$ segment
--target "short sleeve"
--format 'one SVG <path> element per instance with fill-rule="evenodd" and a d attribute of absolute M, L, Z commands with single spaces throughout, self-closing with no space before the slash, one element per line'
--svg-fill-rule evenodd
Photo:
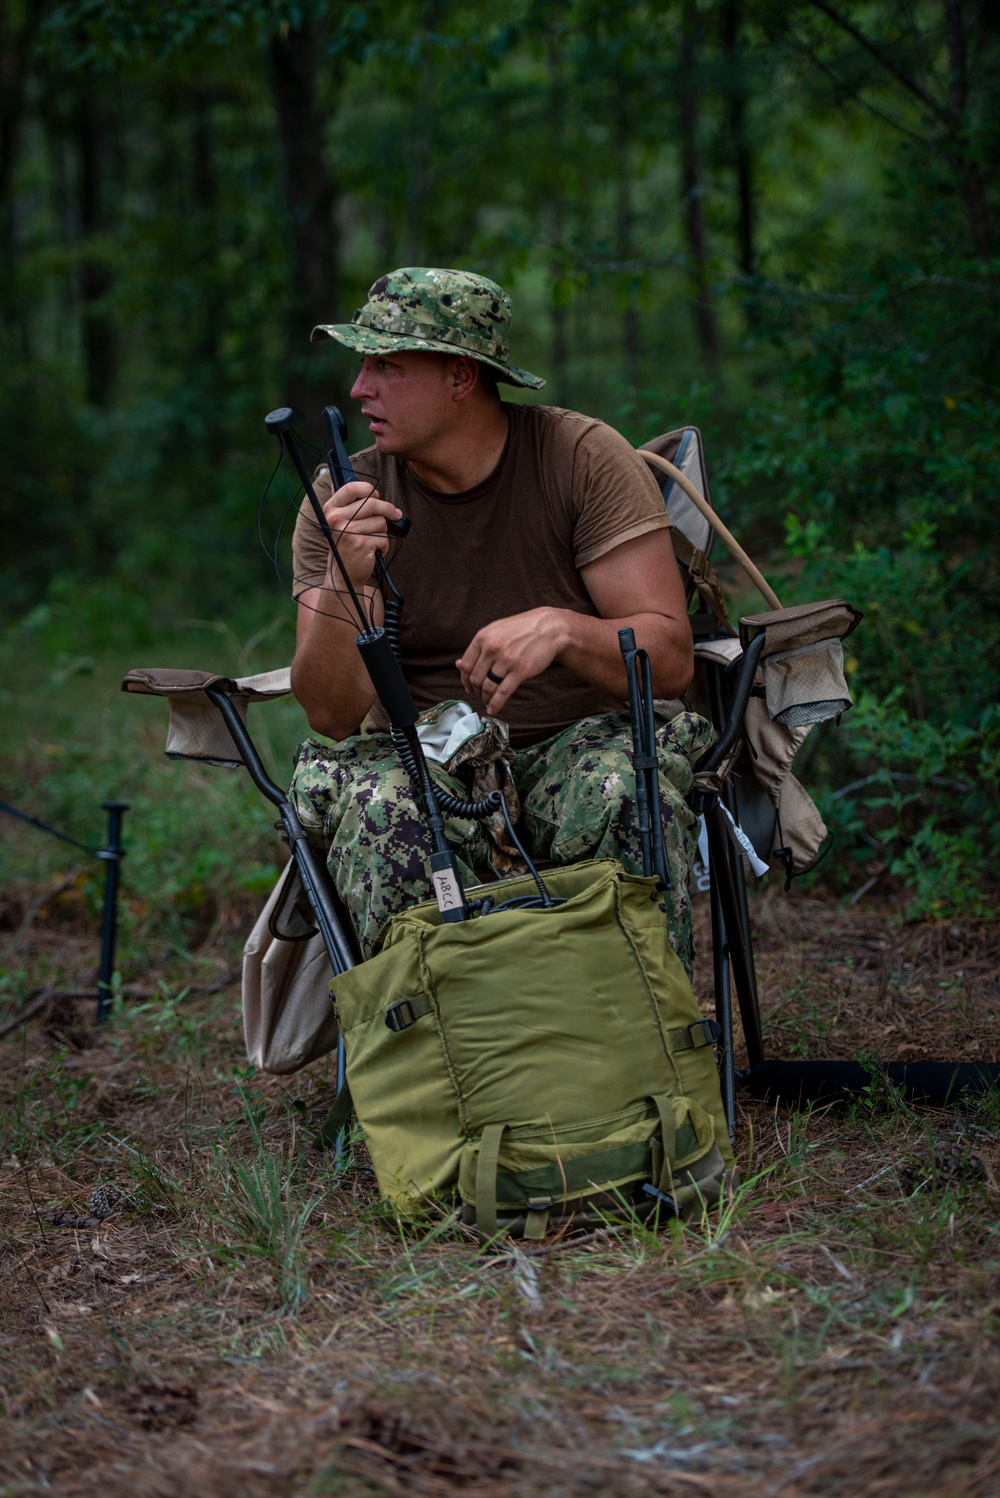
<path fill-rule="evenodd" d="M 574 516 L 573 549 L 575 567 L 581 568 L 627 541 L 650 532 L 671 527 L 661 492 L 647 464 L 619 433 L 603 423 L 595 422 L 582 434 L 575 451 L 573 470 L 573 500 Z"/>
<path fill-rule="evenodd" d="M 328 581 L 330 555 L 328 543 L 318 524 L 307 497 L 297 515 L 292 544 L 292 572 L 291 587 L 292 595 L 296 600 L 308 588 L 325 586 Z"/>
<path fill-rule="evenodd" d="M 330 551 L 329 544 L 315 517 L 308 497 L 304 496 L 295 523 L 292 544 L 292 568 L 291 591 L 293 598 L 298 599 L 305 590 L 314 587 L 326 587 L 329 583 Z M 373 466 L 374 447 L 351 455 L 351 462 L 358 477 L 368 477 Z M 379 483 L 377 474 L 372 476 L 373 483 Z"/>

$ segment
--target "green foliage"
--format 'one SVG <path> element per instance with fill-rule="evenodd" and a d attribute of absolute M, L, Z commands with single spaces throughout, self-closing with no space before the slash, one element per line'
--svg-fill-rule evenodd
<path fill-rule="evenodd" d="M 938 499 L 942 491 L 931 477 L 935 463 L 945 466 L 945 454 L 897 453 L 898 471 L 887 470 L 882 485 L 891 503 L 864 506 L 862 493 L 844 476 L 849 463 L 873 475 L 881 415 L 866 425 L 859 417 L 854 445 L 845 439 L 840 470 L 827 460 L 833 446 L 825 436 L 802 437 L 786 502 L 784 550 L 790 573 L 781 588 L 783 602 L 842 596 L 864 610 L 864 621 L 845 643 L 846 667 L 856 702 L 835 733 L 823 732 L 810 772 L 820 782 L 819 803 L 837 842 L 827 869 L 843 886 L 856 888 L 879 872 L 902 879 L 912 893 L 912 917 L 992 909 L 1000 861 L 997 761 L 1000 750 L 1000 717 L 992 700 L 1000 661 L 1000 617 L 995 556 L 977 549 L 986 524 L 988 475 L 975 474 L 959 528 L 958 507 Z M 985 430 L 976 437 L 981 448 L 989 443 Z"/>
<path fill-rule="evenodd" d="M 249 1158 L 240 1158 L 226 1141 L 216 1145 L 214 1152 L 220 1195 L 221 1221 L 237 1239 L 226 1251 L 238 1263 L 248 1252 L 273 1265 L 280 1307 L 285 1312 L 295 1316 L 309 1298 L 304 1237 L 310 1219 L 323 1202 L 323 1194 L 314 1187 L 304 1194 L 302 1177 L 308 1174 L 302 1152 L 297 1150 L 294 1128 L 289 1146 L 274 1145 L 262 1132 L 264 1117 L 261 1101 L 248 1084 L 253 1076 L 253 1068 L 236 1072 L 236 1082 L 253 1145 Z"/>
<path fill-rule="evenodd" d="M 857 671 L 856 683 L 882 698 L 899 688 L 908 711 L 919 720 L 931 713 L 937 721 L 975 722 L 990 697 L 1000 642 L 1000 623 L 982 617 L 982 567 L 976 560 L 944 551 L 947 536 L 931 515 L 915 521 L 890 545 L 867 546 L 860 538 L 839 548 L 827 539 L 834 527 L 812 519 L 805 524 L 793 513 L 786 520 L 786 553 L 800 565 L 791 597 L 845 596 L 866 612 L 864 622 L 845 644 L 849 672 Z"/>
<path fill-rule="evenodd" d="M 119 682 L 128 667 L 149 663 L 202 661 L 205 668 L 240 674 L 285 663 L 292 643 L 289 621 L 242 644 L 229 628 L 193 624 L 157 638 L 154 620 L 132 595 L 119 596 L 120 611 L 101 609 L 96 589 L 82 589 L 79 611 L 60 601 L 41 606 L 0 640 L 0 752 L 5 768 L 5 800 L 91 848 L 102 847 L 107 823 L 101 801 L 113 799 L 128 803 L 123 828 L 127 856 L 122 870 L 120 956 L 123 970 L 143 972 L 160 942 L 185 951 L 231 903 L 257 901 L 278 875 L 273 812 L 242 773 L 163 759 L 167 706 L 163 700 L 121 694 Z M 25 879 L 36 885 L 74 883 L 96 923 L 103 895 L 104 867 L 98 860 L 6 817 L 0 851 L 0 883 Z M 277 701 L 254 730 L 260 749 L 280 777 L 307 725 L 296 705 Z"/>
<path fill-rule="evenodd" d="M 18 1092 L 14 1107 L 0 1118 L 0 1146 L 6 1155 L 45 1154 L 65 1165 L 91 1149 L 102 1132 L 103 1121 L 92 1116 L 91 1106 L 96 1090 L 92 1074 L 77 1070 L 64 1051 L 60 1051 L 42 1064 L 25 1069 L 24 1085 Z"/>
<path fill-rule="evenodd" d="M 862 776 L 821 799 L 828 822 L 848 851 L 841 878 L 858 882 L 858 871 L 885 872 L 902 879 L 911 892 L 910 917 L 989 913 L 995 908 L 995 874 L 1000 865 L 1000 709 L 995 704 L 985 709 L 976 725 L 936 724 L 915 718 L 904 707 L 901 686 L 882 699 L 863 691 L 841 731 L 848 773 Z"/>
<path fill-rule="evenodd" d="M 514 356 L 551 376 L 545 399 L 593 411 L 638 441 L 683 422 L 704 427 L 715 496 L 786 602 L 841 593 L 866 612 L 849 647 L 863 708 L 821 741 L 811 772 L 832 787 L 864 775 L 921 777 L 932 739 L 948 775 L 972 782 L 969 756 L 992 753 L 995 730 L 983 717 L 1000 668 L 1000 591 L 992 539 L 1000 468 L 997 263 L 1000 37 L 991 8 L 950 7 L 947 28 L 932 7 L 791 4 L 614 6 L 600 0 L 519 0 L 499 13 L 478 3 L 290 0 L 69 0 L 14 8 L 0 33 L 6 111 L 0 151 L 0 422 L 6 435 L 0 616 L 14 625 L 8 648 L 40 664 L 52 699 L 22 754 L 48 773 L 19 781 L 35 809 L 84 829 L 101 774 L 129 787 L 150 859 L 138 852 L 129 874 L 153 906 L 194 910 L 233 882 L 218 848 L 241 865 L 245 889 L 266 879 L 262 813 L 249 789 L 209 792 L 195 773 L 168 806 L 157 778 L 104 747 L 111 719 L 84 745 L 82 687 L 105 683 L 109 653 L 154 649 L 186 619 L 230 618 L 244 637 L 285 606 L 254 523 L 274 452 L 260 421 L 267 409 L 292 399 L 307 433 L 327 399 L 344 399 L 351 362 L 344 350 L 307 344 L 312 321 L 350 315 L 376 273 L 398 263 L 453 264 L 488 271 L 515 291 Z M 964 863 L 970 827 L 990 814 L 992 790 L 875 806 L 869 790 L 831 802 L 847 867 L 879 861 L 912 884 L 916 909 L 933 910 L 936 868 L 960 901 L 982 902 L 995 847 Z M 187 796 L 213 803 L 203 843 L 177 809 Z M 273 544 L 285 495 L 263 506 L 261 536 Z M 33 689 L 18 685 L 17 704 L 37 719 Z"/>
<path fill-rule="evenodd" d="M 997 427 L 995 288 L 987 266 L 948 262 L 949 244 L 935 234 L 913 241 L 919 248 L 845 266 L 844 291 L 812 303 L 759 289 L 754 306 L 757 333 L 787 354 L 780 398 L 751 412 L 751 440 L 730 458 L 725 475 L 727 497 L 764 544 L 781 545 L 784 565 L 779 591 L 784 603 L 841 595 L 864 611 L 864 621 L 846 643 L 847 671 L 858 702 L 836 734 L 824 733 L 809 766 L 821 784 L 820 803 L 838 843 L 828 869 L 843 886 L 857 889 L 881 873 L 902 879 L 911 892 L 911 916 L 985 912 L 992 905 L 1000 862 L 997 826 L 997 715 L 991 706 L 1000 664 L 1000 577 L 991 541 L 1000 461 Z M 934 177 L 909 181 L 897 200 L 898 220 L 954 220 L 954 207 Z"/>
<path fill-rule="evenodd" d="M 75 382 L 53 361 L 28 364 L 19 359 L 10 333 L 0 327 L 0 415 L 5 431 L 5 480 L 0 489 L 0 522 L 5 540 L 0 576 L 3 595 L 2 618 L 17 618 L 43 598 L 49 581 L 69 564 L 85 575 L 102 574 L 106 569 L 109 517 L 95 512 L 88 503 L 90 482 L 97 462 L 96 446 L 86 431 L 76 400 Z"/>

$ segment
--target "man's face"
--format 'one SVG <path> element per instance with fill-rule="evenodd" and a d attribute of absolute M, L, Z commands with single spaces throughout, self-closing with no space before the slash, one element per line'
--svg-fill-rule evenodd
<path fill-rule="evenodd" d="M 360 371 L 350 392 L 352 398 L 361 402 L 362 414 L 367 418 L 378 452 L 417 460 L 431 456 L 438 439 L 452 424 L 455 411 L 452 372 L 456 360 L 447 355 L 417 350 L 397 353 L 363 356 Z"/>

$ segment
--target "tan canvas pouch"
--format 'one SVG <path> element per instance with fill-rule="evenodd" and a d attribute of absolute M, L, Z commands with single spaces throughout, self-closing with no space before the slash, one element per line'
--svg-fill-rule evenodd
<path fill-rule="evenodd" d="M 842 639 L 852 632 L 862 615 L 843 600 L 834 599 L 741 618 L 739 643 L 730 639 L 697 643 L 696 661 L 709 656 L 727 664 L 764 631 L 767 639 L 759 673 L 766 696 L 751 695 L 744 722 L 744 732 L 722 772 L 752 775 L 764 788 L 778 813 L 771 859 L 778 846 L 791 851 L 793 869 L 802 870 L 814 862 L 828 831 L 812 799 L 791 773 L 791 764 L 817 718 L 818 704 L 825 704 L 825 716 L 833 717 L 851 704 L 843 666 Z M 744 741 L 753 749 L 749 755 L 743 747 Z"/>
<path fill-rule="evenodd" d="M 336 1018 L 329 994 L 330 960 L 319 932 L 291 940 L 278 938 L 274 929 L 288 929 L 287 919 L 277 926 L 278 913 L 291 909 L 301 888 L 297 866 L 291 860 L 281 874 L 247 940 L 243 955 L 242 1005 L 247 1057 L 257 1069 L 276 1074 L 289 1074 L 336 1049 L 338 1034 Z"/>
<path fill-rule="evenodd" d="M 739 637 L 744 648 L 761 633 L 766 633 L 765 656 L 802 647 L 831 638 L 844 639 L 854 631 L 863 616 L 860 611 L 841 599 L 831 599 L 743 617 L 739 620 Z"/>

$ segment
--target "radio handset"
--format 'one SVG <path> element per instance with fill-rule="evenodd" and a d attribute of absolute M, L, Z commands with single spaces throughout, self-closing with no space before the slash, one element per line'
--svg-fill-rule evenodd
<path fill-rule="evenodd" d="M 347 422 L 337 406 L 326 406 L 323 411 L 324 444 L 327 449 L 327 459 L 335 491 L 348 482 L 357 480 L 346 449 Z M 408 517 L 404 516 L 397 520 L 387 520 L 388 533 L 397 538 L 403 538 L 408 534 L 412 523 Z"/>

